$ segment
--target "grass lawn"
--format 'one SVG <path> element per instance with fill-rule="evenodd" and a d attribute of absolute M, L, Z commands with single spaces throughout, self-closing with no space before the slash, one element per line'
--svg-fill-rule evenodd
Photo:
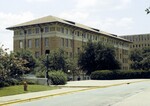
<path fill-rule="evenodd" d="M 0 97 L 5 96 L 13 95 L 26 93 L 33 92 L 44 91 L 49 90 L 58 89 L 58 87 L 54 87 L 41 85 L 28 85 L 28 91 L 24 91 L 23 85 L 19 85 L 17 86 L 12 86 L 8 87 L 0 88 Z"/>

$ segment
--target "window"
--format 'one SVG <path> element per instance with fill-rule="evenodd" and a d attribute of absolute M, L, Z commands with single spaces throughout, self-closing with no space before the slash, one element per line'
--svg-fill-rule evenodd
<path fill-rule="evenodd" d="M 45 47 L 49 47 L 49 39 L 47 38 L 45 38 Z"/>
<path fill-rule="evenodd" d="M 55 27 L 50 27 L 50 31 L 55 31 Z M 57 30 L 60 31 L 60 30 L 61 29 Z"/>
<path fill-rule="evenodd" d="M 87 34 L 87 39 L 89 39 L 89 34 Z"/>
<path fill-rule="evenodd" d="M 20 36 L 24 34 L 22 29 L 21 31 L 20 29 Z"/>
<path fill-rule="evenodd" d="M 28 47 L 31 48 L 32 48 L 32 40 L 30 38 L 28 41 Z"/>
<path fill-rule="evenodd" d="M 90 35 L 90 40 L 92 40 L 92 35 Z"/>
<path fill-rule="evenodd" d="M 21 39 L 19 42 L 19 48 L 23 48 L 23 41 Z"/>
<path fill-rule="evenodd" d="M 62 38 L 61 41 L 61 46 L 64 47 L 64 38 Z"/>
<path fill-rule="evenodd" d="M 66 39 L 66 47 L 68 47 L 68 39 Z"/>
<path fill-rule="evenodd" d="M 29 29 L 27 31 L 28 34 L 31 34 L 31 31 L 33 30 Z"/>
<path fill-rule="evenodd" d="M 70 46 L 72 49 L 73 45 L 72 43 L 73 43 L 71 39 L 70 41 Z"/>
<path fill-rule="evenodd" d="M 77 33 L 77 36 L 81 35 L 80 34 L 79 30 Z"/>
<path fill-rule="evenodd" d="M 61 31 L 63 34 L 64 32 L 64 28 L 62 26 Z"/>
<path fill-rule="evenodd" d="M 82 38 L 86 38 L 86 34 L 81 35 L 84 37 Z"/>
<path fill-rule="evenodd" d="M 39 46 L 39 39 L 35 39 L 35 47 L 38 48 Z"/>
<path fill-rule="evenodd" d="M 97 40 L 97 36 L 96 35 L 95 40 Z"/>
<path fill-rule="evenodd" d="M 35 56 L 37 59 L 40 55 L 40 53 L 39 52 L 35 52 Z"/>
<path fill-rule="evenodd" d="M 36 34 L 40 33 L 39 32 L 39 28 L 36 28 L 35 31 Z"/>
<path fill-rule="evenodd" d="M 66 29 L 66 34 L 68 34 L 68 29 Z"/>
<path fill-rule="evenodd" d="M 60 31 L 60 27 L 57 27 L 57 31 Z"/>
<path fill-rule="evenodd" d="M 44 28 L 45 32 L 49 32 L 49 27 L 47 26 Z"/>

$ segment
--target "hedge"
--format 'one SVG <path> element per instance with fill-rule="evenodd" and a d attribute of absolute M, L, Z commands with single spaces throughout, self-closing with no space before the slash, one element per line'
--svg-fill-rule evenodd
<path fill-rule="evenodd" d="M 7 78 L 9 79 L 1 80 L 0 81 L 0 88 L 10 86 L 17 85 L 21 84 L 21 81 L 17 79 L 11 78 Z"/>
<path fill-rule="evenodd" d="M 91 79 L 96 80 L 104 80 L 119 79 L 133 79 L 146 78 L 150 78 L 150 71 L 136 70 L 130 70 L 124 71 L 116 70 L 118 71 L 104 70 L 97 70 L 99 71 L 95 71 L 91 73 Z"/>

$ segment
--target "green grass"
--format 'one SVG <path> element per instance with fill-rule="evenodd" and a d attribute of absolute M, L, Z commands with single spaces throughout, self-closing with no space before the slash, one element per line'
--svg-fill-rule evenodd
<path fill-rule="evenodd" d="M 47 86 L 41 85 L 28 85 L 28 91 L 24 91 L 23 86 L 24 85 L 20 85 L 16 86 L 12 86 L 8 87 L 0 88 L 0 97 L 4 96 L 15 95 L 20 94 L 33 92 L 44 91 L 49 90 L 58 89 L 58 87 Z"/>

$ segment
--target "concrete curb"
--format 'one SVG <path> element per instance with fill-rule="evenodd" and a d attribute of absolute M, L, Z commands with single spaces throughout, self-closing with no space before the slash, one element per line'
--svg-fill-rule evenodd
<path fill-rule="evenodd" d="M 0 103 L 0 106 L 3 106 L 17 103 L 26 102 L 27 102 L 40 99 L 49 97 L 62 95 L 74 93 L 83 91 L 92 90 L 100 88 L 105 88 L 109 87 L 122 85 L 127 84 L 135 83 L 147 81 L 150 81 L 150 80 L 143 80 L 141 81 L 128 82 L 124 83 L 117 84 L 102 86 L 58 86 L 60 87 L 75 88 L 86 88 L 84 89 L 83 89 L 71 91 L 68 92 L 68 91 L 60 93 L 45 95 L 43 96 L 33 97 L 26 99 L 17 100 L 5 102 L 6 103 Z"/>
<path fill-rule="evenodd" d="M 150 81 L 150 80 L 140 80 L 142 81 L 137 81 L 129 82 L 125 82 L 117 84 L 108 85 L 102 86 L 68 86 L 58 85 L 59 87 L 68 88 L 104 88 L 113 86 L 117 86 L 125 84 L 129 84 L 141 82 Z"/>

